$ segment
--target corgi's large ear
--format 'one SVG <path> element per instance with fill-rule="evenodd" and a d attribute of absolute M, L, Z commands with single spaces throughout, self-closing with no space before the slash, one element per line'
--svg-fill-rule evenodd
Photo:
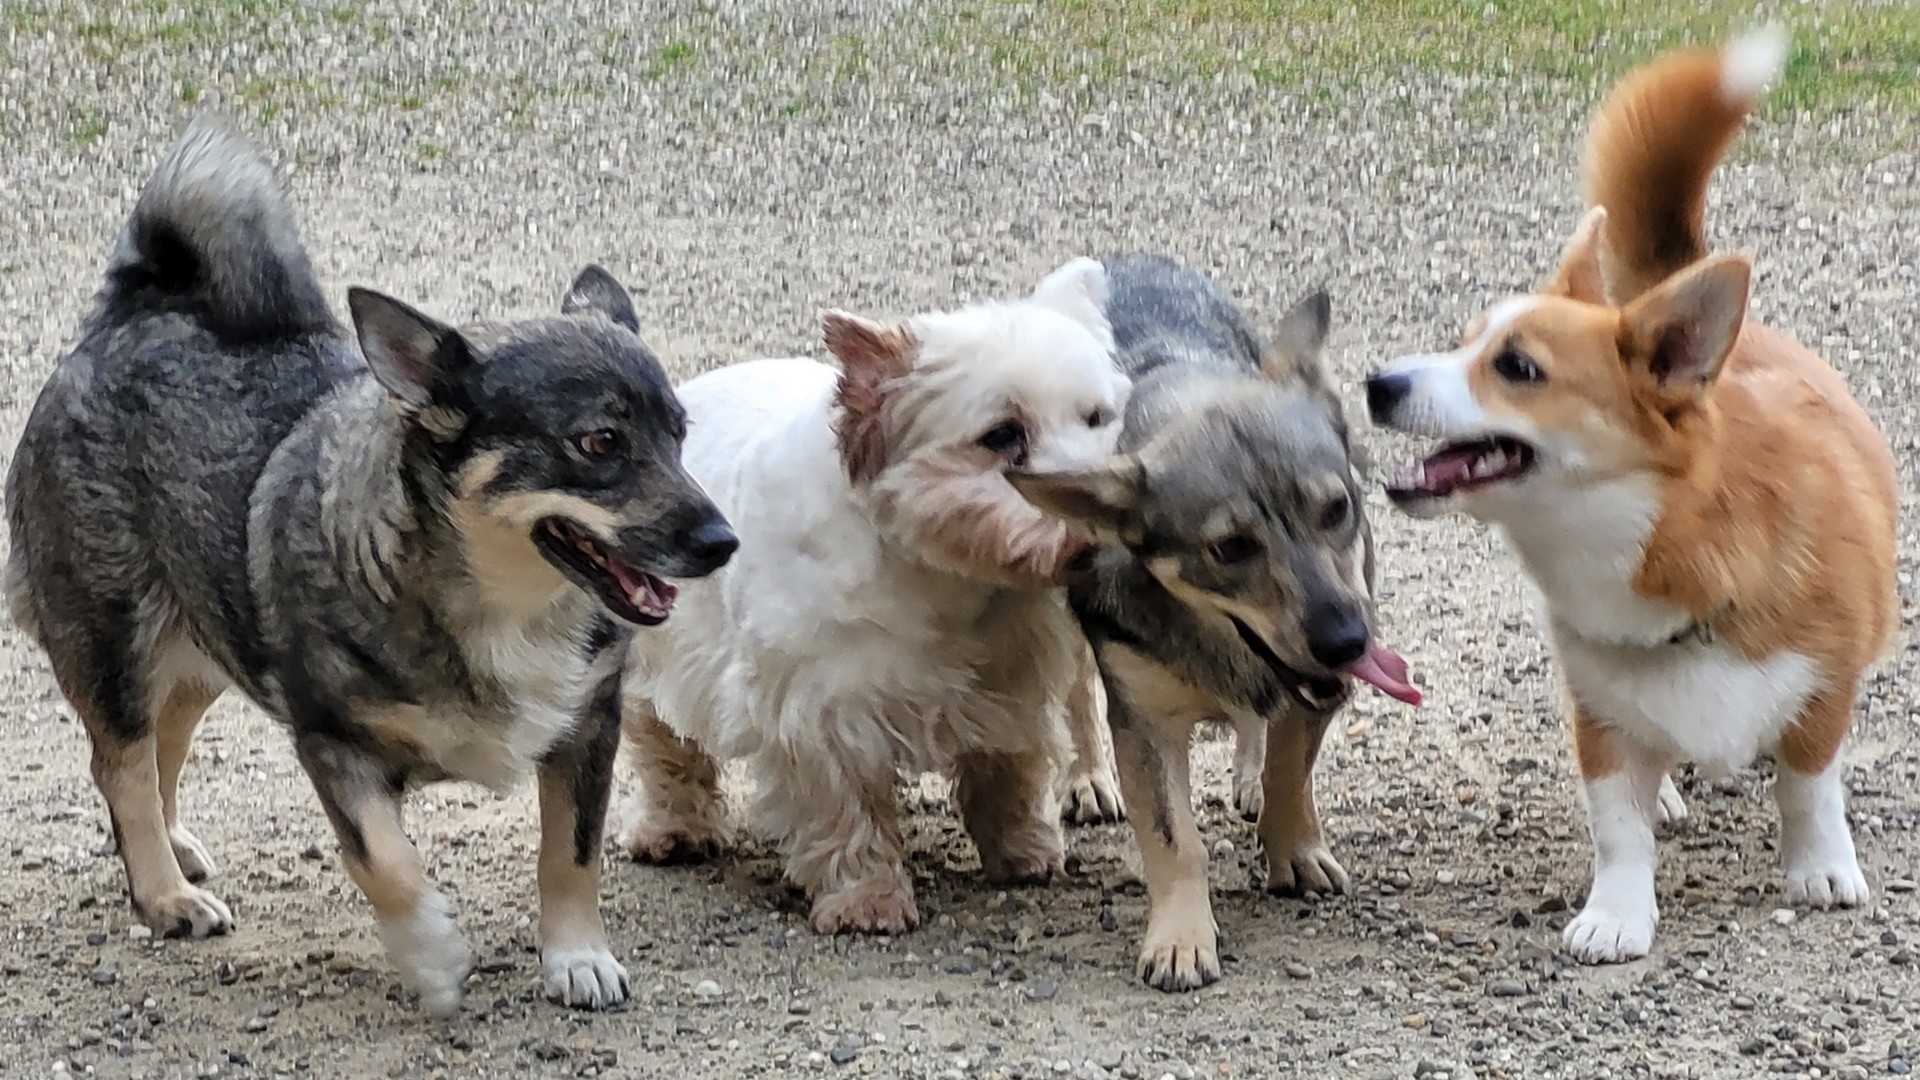
<path fill-rule="evenodd" d="M 584 268 L 574 281 L 562 301 L 561 312 L 568 315 L 591 311 L 597 311 L 615 323 L 637 334 L 639 330 L 637 313 L 629 292 L 607 271 L 595 263 Z"/>
<path fill-rule="evenodd" d="M 834 428 L 848 476 L 857 485 L 871 480 L 884 467 L 889 455 L 883 412 L 886 399 L 898 380 L 910 372 L 917 342 L 906 326 L 886 326 L 837 309 L 822 316 L 823 344 L 840 363 L 843 371 L 835 394 L 838 410 Z"/>
<path fill-rule="evenodd" d="M 1146 476 L 1140 461 L 1128 456 L 1117 456 L 1091 469 L 1052 473 L 1007 472 L 1007 480 L 1032 504 L 1103 543 L 1136 544 L 1140 538 L 1138 508 Z"/>
<path fill-rule="evenodd" d="M 1722 256 L 1704 260 L 1670 277 L 1630 305 L 1622 314 L 1622 352 L 1628 367 L 1650 383 L 1662 400 L 1675 406 L 1695 399 L 1713 384 L 1733 346 L 1744 321 L 1751 275 L 1749 263 L 1739 256 Z"/>
<path fill-rule="evenodd" d="M 470 346 L 457 330 L 394 298 L 369 289 L 356 287 L 349 289 L 348 304 L 364 358 L 370 370 L 404 411 L 413 416 L 433 404 L 435 390 L 473 360 Z"/>
<path fill-rule="evenodd" d="M 1090 258 L 1077 257 L 1060 266 L 1041 281 L 1032 294 L 1032 301 L 1054 309 L 1084 326 L 1108 349 L 1113 348 L 1113 339 L 1106 313 L 1109 290 L 1108 278 L 1104 265 Z"/>
<path fill-rule="evenodd" d="M 1595 206 L 1584 215 L 1572 236 L 1563 248 L 1560 263 L 1553 275 L 1541 291 L 1544 295 L 1558 296 L 1590 304 L 1603 305 L 1609 303 L 1603 271 L 1600 248 L 1604 227 L 1608 216 L 1605 207 Z"/>

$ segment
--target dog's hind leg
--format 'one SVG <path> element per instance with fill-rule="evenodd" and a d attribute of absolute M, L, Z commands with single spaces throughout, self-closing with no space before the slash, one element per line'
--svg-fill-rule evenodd
<path fill-rule="evenodd" d="M 187 879 L 196 884 L 213 877 L 217 866 L 205 847 L 181 822 L 178 807 L 178 783 L 195 732 L 205 712 L 227 687 L 228 679 L 197 649 L 182 640 L 165 651 L 163 662 L 156 666 L 156 681 L 163 676 L 172 684 L 162 691 L 156 721 L 158 779 L 164 818 L 174 855 Z"/>
<path fill-rule="evenodd" d="M 170 785 L 165 786 L 163 725 L 156 723 L 155 712 L 170 712 L 170 687 L 156 685 L 155 647 L 141 648 L 134 639 L 140 628 L 156 625 L 146 610 L 122 608 L 71 620 L 73 625 L 86 627 L 86 636 L 49 635 L 48 650 L 60 688 L 83 721 L 92 742 L 92 776 L 108 807 L 113 835 L 127 873 L 131 899 L 137 914 L 157 935 L 200 938 L 228 933 L 232 926 L 232 914 L 218 898 L 188 881 L 168 831 Z M 68 607 L 77 608 L 87 601 L 68 596 Z"/>
<path fill-rule="evenodd" d="M 539 762 L 541 841 L 538 869 L 540 901 L 540 942 L 545 996 L 569 1007 L 599 1009 L 619 1004 L 628 998 L 628 974 L 611 951 L 599 903 L 602 835 L 620 740 L 620 648 L 616 647 L 601 660 L 607 667 L 576 730 Z"/>
<path fill-rule="evenodd" d="M 1052 767 L 1044 750 L 1021 753 L 977 752 L 962 754 L 956 762 L 954 794 L 967 829 L 978 847 L 985 877 L 996 884 L 1041 884 L 1064 869 L 1064 839 L 1050 787 Z"/>
<path fill-rule="evenodd" d="M 1264 779 L 1268 752 L 1268 720 L 1253 712 L 1244 712 L 1235 716 L 1232 723 L 1235 733 L 1232 784 L 1232 805 L 1244 821 L 1259 822 L 1266 804 Z"/>
<path fill-rule="evenodd" d="M 1257 828 L 1265 849 L 1268 869 L 1267 887 L 1270 892 L 1345 892 L 1350 879 L 1327 845 L 1317 808 L 1312 773 L 1330 718 L 1295 708 L 1280 718 L 1268 730 L 1263 779 L 1265 808 Z"/>
<path fill-rule="evenodd" d="M 860 761 L 856 752 L 816 744 L 762 756 L 754 815 L 756 823 L 782 838 L 788 876 L 813 898 L 810 922 L 816 932 L 900 934 L 918 925 L 920 917 L 904 862 L 905 850 L 891 761 Z"/>
<path fill-rule="evenodd" d="M 725 845 L 725 811 L 718 763 L 695 743 L 678 735 L 661 720 L 651 702 L 632 697 L 626 703 L 625 731 L 630 763 L 638 779 L 623 808 L 620 846 L 636 861 L 656 865 L 703 861 L 717 856 Z"/>
<path fill-rule="evenodd" d="M 296 750 L 340 842 L 347 871 L 374 909 L 382 943 L 404 982 L 419 994 L 421 1008 L 432 1015 L 449 1015 L 459 1008 L 472 957 L 452 918 L 447 900 L 427 879 L 418 854 L 405 832 L 401 806 L 406 779 L 363 751 L 324 737 L 309 735 L 297 739 Z"/>
<path fill-rule="evenodd" d="M 1125 809 L 1113 763 L 1103 704 L 1103 690 L 1091 648 L 1082 644 L 1080 666 L 1067 701 L 1067 715 L 1072 757 L 1066 776 L 1062 805 L 1064 819 L 1078 826 L 1125 820 Z"/>

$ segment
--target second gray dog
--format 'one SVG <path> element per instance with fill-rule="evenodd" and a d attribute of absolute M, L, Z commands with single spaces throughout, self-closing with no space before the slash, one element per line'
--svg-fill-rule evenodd
<path fill-rule="evenodd" d="M 1329 299 L 1318 293 L 1289 312 L 1269 345 L 1217 284 L 1163 257 L 1109 259 L 1110 318 L 1123 368 L 1135 380 L 1116 459 L 1095 471 L 1014 478 L 1028 498 L 1082 527 L 1100 542 L 1087 574 L 1070 589 L 1071 602 L 1099 662 L 1122 789 L 1144 861 L 1151 909 L 1139 974 L 1162 990 L 1193 990 L 1220 977 L 1219 955 L 1206 878 L 1207 855 L 1191 809 L 1188 746 L 1194 725 L 1216 718 L 1236 723 L 1242 760 L 1263 758 L 1259 824 L 1272 889 L 1343 890 L 1348 877 L 1325 843 L 1310 775 L 1328 722 L 1356 677 L 1404 700 L 1419 700 L 1400 659 L 1376 641 L 1373 631 L 1373 552 L 1340 403 L 1319 363 L 1329 324 Z"/>

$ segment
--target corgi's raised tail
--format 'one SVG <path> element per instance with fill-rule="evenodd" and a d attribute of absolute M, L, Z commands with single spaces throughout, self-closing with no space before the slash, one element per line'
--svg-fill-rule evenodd
<path fill-rule="evenodd" d="M 1703 222 L 1708 179 L 1755 103 L 1783 69 L 1788 47 L 1785 32 L 1772 27 L 1748 34 L 1721 49 L 1671 53 L 1632 72 L 1619 83 L 1595 115 L 1588 132 L 1582 169 L 1586 203 L 1608 209 L 1601 258 L 1610 302 L 1622 306 L 1672 274 L 1708 254 Z"/>

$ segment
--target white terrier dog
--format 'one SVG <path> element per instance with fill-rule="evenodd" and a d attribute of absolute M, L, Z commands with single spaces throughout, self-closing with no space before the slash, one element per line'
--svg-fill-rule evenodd
<path fill-rule="evenodd" d="M 689 415 L 683 462 L 734 524 L 742 548 L 721 574 L 684 586 L 672 622 L 635 637 L 624 724 L 641 784 L 627 807 L 624 846 L 641 862 L 669 862 L 717 854 L 725 834 L 718 761 L 746 757 L 758 783 L 752 823 L 783 844 L 787 874 L 812 897 L 816 930 L 901 933 L 918 923 L 894 790 L 901 772 L 950 771 L 962 817 L 992 882 L 1039 882 L 1063 867 L 1064 843 L 1052 769 L 1071 760 L 1059 709 L 1069 696 L 1080 729 L 1099 722 L 1084 686 L 1086 649 L 1055 585 L 1081 542 L 1022 498 L 1005 479 L 1007 469 L 1063 470 L 1095 466 L 1112 452 L 1129 384 L 1113 362 L 1102 265 L 1079 258 L 1051 273 L 1029 298 L 925 315 L 889 327 L 836 311 L 823 317 L 824 340 L 842 370 L 805 358 L 754 360 L 698 376 L 677 391 Z M 1073 767 L 1113 786 L 1083 752 Z"/>

